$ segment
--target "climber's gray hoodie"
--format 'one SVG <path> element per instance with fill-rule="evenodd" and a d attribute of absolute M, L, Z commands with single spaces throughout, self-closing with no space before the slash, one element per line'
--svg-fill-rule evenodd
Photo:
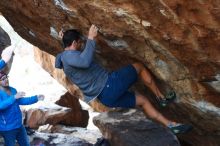
<path fill-rule="evenodd" d="M 99 95 L 103 89 L 107 81 L 108 77 L 108 72 L 102 67 L 98 64 L 94 62 L 93 58 L 95 51 L 96 46 L 96 42 L 93 40 L 88 39 L 86 43 L 85 49 L 82 52 L 77 50 L 66 50 L 56 56 L 55 67 L 58 68 L 63 69 L 67 77 L 83 91 L 85 97 L 84 101 L 88 103 Z"/>

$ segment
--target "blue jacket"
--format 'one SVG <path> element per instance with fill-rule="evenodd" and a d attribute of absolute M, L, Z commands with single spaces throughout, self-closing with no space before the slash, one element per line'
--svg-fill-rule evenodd
<path fill-rule="evenodd" d="M 15 88 L 11 87 L 9 87 L 9 89 L 11 93 L 11 95 L 8 95 L 5 91 L 1 90 L 0 91 L 0 131 L 7 131 L 15 129 L 21 127 L 22 123 L 22 114 L 19 105 L 27 105 L 35 103 L 38 101 L 37 95 L 29 97 L 19 98 L 20 99 L 15 99 L 15 95 L 17 92 Z"/>
<path fill-rule="evenodd" d="M 81 52 L 82 51 L 72 50 L 66 50 L 56 56 L 55 67 L 58 68 L 63 69 L 67 77 L 75 84 L 81 89 L 84 95 L 84 100 L 85 102 L 89 102 L 95 98 L 100 94 L 104 87 L 107 81 L 108 77 L 108 72 L 101 66 L 94 61 L 94 55 L 96 47 L 96 43 L 94 40 L 90 40 L 88 39 L 86 43 L 85 49 Z"/>
<path fill-rule="evenodd" d="M 0 69 L 3 69 L 6 65 L 5 61 L 1 59 L 0 62 Z"/>

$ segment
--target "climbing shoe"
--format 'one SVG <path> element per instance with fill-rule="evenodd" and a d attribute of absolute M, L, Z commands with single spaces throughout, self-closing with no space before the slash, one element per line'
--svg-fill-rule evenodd
<path fill-rule="evenodd" d="M 160 100 L 158 100 L 160 106 L 163 107 L 167 106 L 168 104 L 174 101 L 176 97 L 176 93 L 173 91 L 168 92 L 165 96 L 165 98 L 158 97 L 156 98 Z"/>
<path fill-rule="evenodd" d="M 178 123 L 176 124 L 170 123 L 167 127 L 175 134 L 181 134 L 186 133 L 192 130 L 194 128 L 190 125 L 186 124 L 182 124 Z"/>

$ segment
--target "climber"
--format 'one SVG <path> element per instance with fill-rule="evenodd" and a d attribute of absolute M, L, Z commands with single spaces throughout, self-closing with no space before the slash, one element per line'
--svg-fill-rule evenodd
<path fill-rule="evenodd" d="M 84 95 L 84 101 L 88 103 L 97 98 L 103 104 L 109 107 L 135 108 L 135 106 L 139 106 L 143 108 L 145 114 L 152 119 L 161 123 L 165 126 L 169 128 L 176 134 L 181 133 L 185 133 L 191 129 L 190 125 L 181 124 L 171 121 L 166 118 L 156 110 L 145 96 L 140 94 L 136 92 L 128 91 L 129 88 L 136 82 L 138 77 L 140 77 L 146 86 L 150 88 L 156 96 L 162 106 L 166 106 L 166 105 L 174 100 L 176 96 L 174 92 L 169 93 L 166 97 L 160 91 L 156 85 L 149 71 L 140 63 L 136 63 L 130 64 L 117 70 L 110 73 L 108 72 L 94 60 L 94 55 L 96 48 L 96 43 L 95 38 L 97 35 L 98 28 L 94 25 L 89 28 L 88 37 L 84 50 L 81 48 L 82 44 L 81 34 L 76 30 L 68 30 L 63 33 L 61 31 L 59 34 L 62 39 L 64 47 L 64 51 L 60 53 L 56 56 L 55 67 L 64 70 L 64 72 L 69 79 L 81 89 Z"/>

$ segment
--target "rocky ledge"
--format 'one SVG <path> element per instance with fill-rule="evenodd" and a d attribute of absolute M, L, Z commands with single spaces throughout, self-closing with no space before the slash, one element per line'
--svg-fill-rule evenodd
<path fill-rule="evenodd" d="M 105 138 L 109 139 L 110 142 L 112 146 L 180 146 L 180 144 L 176 136 L 168 129 L 158 124 L 153 122 L 145 117 L 145 115 L 141 112 L 137 110 L 133 109 L 127 110 L 129 109 L 114 111 L 103 113 L 93 119 L 94 122 L 96 126 L 98 126 Z"/>

